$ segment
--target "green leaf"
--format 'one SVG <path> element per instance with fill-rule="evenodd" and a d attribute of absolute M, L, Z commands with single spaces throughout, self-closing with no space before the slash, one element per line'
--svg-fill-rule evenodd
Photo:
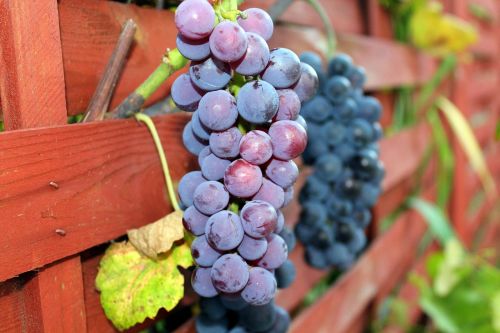
<path fill-rule="evenodd" d="M 471 266 L 467 264 L 467 256 L 460 242 L 456 239 L 450 239 L 445 245 L 443 261 L 438 269 L 438 273 L 435 277 L 434 286 L 435 293 L 440 296 L 446 296 L 470 271 Z"/>
<path fill-rule="evenodd" d="M 491 307 L 493 314 L 493 327 L 495 330 L 495 332 L 500 332 L 500 291 L 497 291 L 494 295 L 491 300 Z"/>
<path fill-rule="evenodd" d="M 445 97 L 439 97 L 437 101 L 437 105 L 441 110 L 450 124 L 455 136 L 460 143 L 464 151 L 467 156 L 472 167 L 479 177 L 486 192 L 492 197 L 496 197 L 497 193 L 495 182 L 488 168 L 481 150 L 481 148 L 469 124 L 466 119 L 457 107 Z"/>
<path fill-rule="evenodd" d="M 416 210 L 423 216 L 429 227 L 431 231 L 438 240 L 444 245 L 453 238 L 456 238 L 452 229 L 442 209 L 437 206 L 436 205 L 419 198 L 411 198 L 409 202 L 410 207 Z"/>
<path fill-rule="evenodd" d="M 454 165 L 455 163 L 453 153 L 445 131 L 443 127 L 437 111 L 433 108 L 427 115 L 427 118 L 432 130 L 434 142 L 437 150 L 439 161 L 437 176 L 437 204 L 441 209 L 445 210 L 450 196 L 453 180 Z"/>
<path fill-rule="evenodd" d="M 423 310 L 431 317 L 438 328 L 447 333 L 459 333 L 460 331 L 457 324 L 450 318 L 447 312 L 435 298 L 431 295 L 426 295 L 420 298 L 420 304 Z"/>
<path fill-rule="evenodd" d="M 119 330 L 124 330 L 142 322 L 147 318 L 154 318 L 161 308 L 169 310 L 175 307 L 184 294 L 184 276 L 178 271 L 177 265 L 186 268 L 192 265 L 192 259 L 189 246 L 184 244 L 175 247 L 157 260 L 153 260 L 141 254 L 130 242 L 119 242 L 111 245 L 106 251 L 101 261 L 96 280 L 96 287 L 100 292 L 100 298 L 102 306 L 106 315 Z"/>

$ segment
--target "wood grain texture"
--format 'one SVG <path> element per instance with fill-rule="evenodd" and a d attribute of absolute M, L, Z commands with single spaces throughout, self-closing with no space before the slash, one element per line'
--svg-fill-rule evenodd
<path fill-rule="evenodd" d="M 366 29 L 363 13 L 363 8 L 356 1 L 348 0 L 319 0 L 318 2 L 322 5 L 336 31 L 350 33 L 363 34 Z M 287 22 L 316 28 L 320 30 L 325 30 L 318 15 L 309 4 L 304 1 L 294 1 L 278 20 L 278 25 L 283 22 Z M 263 9 L 267 9 L 276 2 L 274 0 L 246 0 L 243 4 L 242 8 L 247 8 L 258 7 Z"/>
<path fill-rule="evenodd" d="M 167 48 L 175 48 L 176 29 L 174 24 L 173 13 L 169 11 L 161 11 L 108 1 L 88 0 L 84 1 L 74 0 L 61 0 L 59 4 L 61 27 L 61 36 L 67 89 L 68 113 L 73 114 L 82 113 L 86 109 L 115 45 L 123 24 L 127 19 L 132 18 L 137 24 L 137 30 L 135 40 L 110 105 L 111 109 L 117 105 L 146 78 L 159 64 Z M 157 93 L 152 96 L 151 101 L 155 101 L 166 95 L 173 78 L 171 78 L 164 87 L 160 88 Z"/>
<path fill-rule="evenodd" d="M 26 316 L 24 304 L 24 296 L 22 288 L 23 282 L 21 278 L 16 278 L 0 283 L 0 320 L 2 324 L 0 327 L 0 333 L 22 332 L 26 327 Z"/>
<path fill-rule="evenodd" d="M 66 122 L 66 114 L 58 112 L 66 107 L 64 92 L 64 78 L 62 62 L 59 28 L 59 20 L 56 1 L 1 1 L 0 9 L 0 92 L 6 130 L 33 127 L 39 127 Z"/>
<path fill-rule="evenodd" d="M 3 254 L 0 258 L 0 281 L 20 273 L 46 264 L 123 235 L 127 229 L 154 221 L 168 212 L 170 208 L 165 192 L 159 160 L 150 134 L 146 127 L 132 120 L 124 121 L 110 121 L 57 127 L 53 128 L 0 133 L 0 206 L 2 210 L 0 224 L 4 232 L 0 234 L 0 249 Z M 188 170 L 193 169 L 192 159 L 184 149 L 181 140 L 181 131 L 188 118 L 184 115 L 173 115 L 156 118 L 156 123 L 170 162 L 170 167 L 174 178 L 178 179 Z M 65 236 L 57 235 L 56 229 L 65 230 Z M 55 182 L 59 185 L 58 189 L 51 187 L 49 182 Z"/>
<path fill-rule="evenodd" d="M 36 320 L 28 321 L 26 332 L 62 332 L 60 333 L 69 332 L 82 333 L 87 332 L 86 323 L 86 317 L 84 299 L 84 295 L 80 257 L 76 257 L 63 260 L 52 264 L 40 270 L 33 278 L 29 280 L 24 288 L 27 306 L 30 314 L 36 317 Z"/>

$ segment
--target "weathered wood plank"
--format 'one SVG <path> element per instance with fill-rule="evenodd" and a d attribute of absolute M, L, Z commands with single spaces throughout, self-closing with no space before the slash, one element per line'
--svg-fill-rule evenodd
<path fill-rule="evenodd" d="M 56 1 L 43 1 L 34 3 L 27 1 L 1 1 L 0 6 L 0 73 L 0 92 L 6 130 L 33 127 L 39 127 L 66 122 L 66 116 L 58 111 L 66 108 L 64 92 L 64 76 L 62 62 L 59 28 L 59 21 Z"/>
<path fill-rule="evenodd" d="M 170 209 L 165 193 L 159 160 L 149 130 L 132 120 L 126 121 L 111 121 L 58 127 L 50 129 L 28 130 L 0 133 L 0 205 L 2 212 L 0 223 L 4 231 L 0 236 L 0 247 L 3 253 L 0 259 L 0 281 L 20 273 L 46 264 L 122 235 L 129 228 L 139 226 L 157 219 Z M 182 145 L 180 134 L 187 119 L 183 114 L 159 118 L 156 122 L 167 151 L 173 176 L 177 179 L 187 170 L 192 169 L 191 161 Z M 65 230 L 65 236 L 57 234 L 56 229 Z M 57 182 L 58 188 L 50 187 L 49 182 Z"/>

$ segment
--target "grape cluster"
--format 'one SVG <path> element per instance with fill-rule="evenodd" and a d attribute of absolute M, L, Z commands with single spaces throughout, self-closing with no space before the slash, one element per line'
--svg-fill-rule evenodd
<path fill-rule="evenodd" d="M 180 199 L 185 209 L 183 219 L 184 227 L 196 236 L 191 247 L 193 257 L 197 265 L 192 275 L 192 287 L 201 297 L 202 314 L 197 318 L 197 330 L 203 332 L 225 332 L 234 326 L 231 332 L 285 332 L 289 322 L 288 314 L 273 303 L 277 288 L 285 287 L 291 283 L 295 274 L 294 266 L 287 258 L 295 242 L 294 234 L 285 225 L 285 219 L 280 209 L 288 204 L 293 196 L 293 186 L 300 170 L 292 160 L 302 154 L 307 144 L 307 135 L 304 119 L 299 115 L 301 103 L 314 95 L 319 83 L 314 68 L 302 62 L 296 54 L 285 48 L 269 50 L 267 41 L 273 34 L 273 22 L 266 12 L 257 8 L 246 9 L 235 21 L 226 20 L 205 0 L 184 0 L 176 11 L 175 22 L 178 29 L 177 48 L 182 55 L 191 60 L 189 71 L 176 79 L 171 88 L 172 99 L 179 109 L 192 112 L 191 121 L 185 126 L 182 137 L 186 149 L 197 156 L 200 170 L 187 173 L 180 181 L 178 189 Z"/>
<path fill-rule="evenodd" d="M 377 99 L 363 94 L 363 87 L 366 77 L 364 69 L 353 64 L 351 58 L 344 54 L 339 54 L 330 61 L 327 72 L 323 71 L 321 58 L 314 53 L 306 52 L 301 55 L 300 60 L 309 64 L 318 72 L 320 84 L 319 93 L 303 105 L 301 113 L 308 123 L 308 144 L 303 156 L 304 163 L 314 166 L 314 172 L 308 178 L 299 196 L 302 207 L 300 220 L 295 229 L 296 236 L 306 247 L 306 261 L 312 266 L 319 268 L 334 266 L 340 269 L 345 269 L 352 265 L 357 255 L 366 245 L 365 229 L 371 220 L 370 208 L 374 205 L 380 194 L 380 184 L 384 174 L 384 167 L 379 158 L 379 147 L 377 142 L 383 135 L 379 121 L 382 109 Z"/>

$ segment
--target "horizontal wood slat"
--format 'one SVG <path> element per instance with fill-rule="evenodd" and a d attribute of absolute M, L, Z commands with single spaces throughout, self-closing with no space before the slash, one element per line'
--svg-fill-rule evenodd
<path fill-rule="evenodd" d="M 126 230 L 156 220 L 170 209 L 164 190 L 159 161 L 149 132 L 133 120 L 116 121 L 64 126 L 48 129 L 26 130 L 0 134 L 0 208 L 2 212 L 0 225 L 4 232 L 0 234 L 0 281 L 22 272 L 36 268 L 122 235 Z M 180 138 L 182 129 L 189 116 L 182 114 L 157 117 L 156 122 L 168 156 L 172 156 L 170 166 L 174 178 L 178 179 L 188 170 L 194 169 L 194 160 L 184 149 Z M 387 140 L 398 144 L 382 143 L 382 155 L 386 164 L 391 166 L 388 174 L 398 175 L 393 181 L 384 181 L 384 188 L 395 185 L 397 180 L 406 177 L 399 169 L 404 166 L 407 177 L 413 172 L 417 163 L 411 142 L 420 140 L 422 132 L 418 131 L 408 136 L 407 145 L 401 145 L 401 137 Z M 56 228 L 65 230 L 65 237 L 55 233 Z M 51 187 L 49 182 L 57 182 L 59 189 Z M 394 148 L 400 153 L 391 153 Z"/>
<path fill-rule="evenodd" d="M 68 114 L 77 114 L 84 111 L 95 89 L 120 32 L 121 26 L 126 19 L 133 18 L 138 24 L 136 40 L 112 100 L 111 107 L 115 106 L 147 77 L 158 64 L 165 49 L 175 47 L 175 27 L 173 23 L 173 12 L 161 11 L 105 1 L 89 0 L 83 2 L 76 0 L 63 0 L 59 3 L 64 67 L 66 79 Z M 368 75 L 368 89 L 376 89 L 407 84 L 417 84 L 429 78 L 435 67 L 430 58 L 419 54 L 413 48 L 387 40 L 339 33 L 339 50 L 350 53 L 358 63 L 366 67 Z M 308 50 L 324 51 L 326 45 L 324 36 L 320 30 L 312 27 L 281 25 L 276 27 L 274 36 L 270 43 L 271 47 L 287 47 L 297 52 Z M 167 94 L 169 85 L 174 81 L 172 77 L 151 99 L 151 102 Z M 317 22 L 316 14 L 309 9 L 301 17 L 310 17 Z M 383 62 L 379 59 L 391 59 Z"/>
<path fill-rule="evenodd" d="M 150 134 L 146 127 L 132 120 L 124 121 L 118 120 L 104 122 L 0 133 L 0 208 L 2 212 L 0 224 L 3 231 L 0 235 L 0 281 L 20 273 L 46 264 L 122 235 L 128 229 L 154 221 L 170 210 L 158 156 Z M 178 180 L 186 171 L 194 168 L 192 159 L 184 149 L 180 138 L 182 129 L 188 117 L 181 114 L 156 118 L 156 123 L 167 154 L 170 158 L 170 166 L 173 177 Z M 56 229 L 64 230 L 64 235 L 56 233 Z M 50 186 L 51 181 L 58 184 L 57 188 Z"/>

